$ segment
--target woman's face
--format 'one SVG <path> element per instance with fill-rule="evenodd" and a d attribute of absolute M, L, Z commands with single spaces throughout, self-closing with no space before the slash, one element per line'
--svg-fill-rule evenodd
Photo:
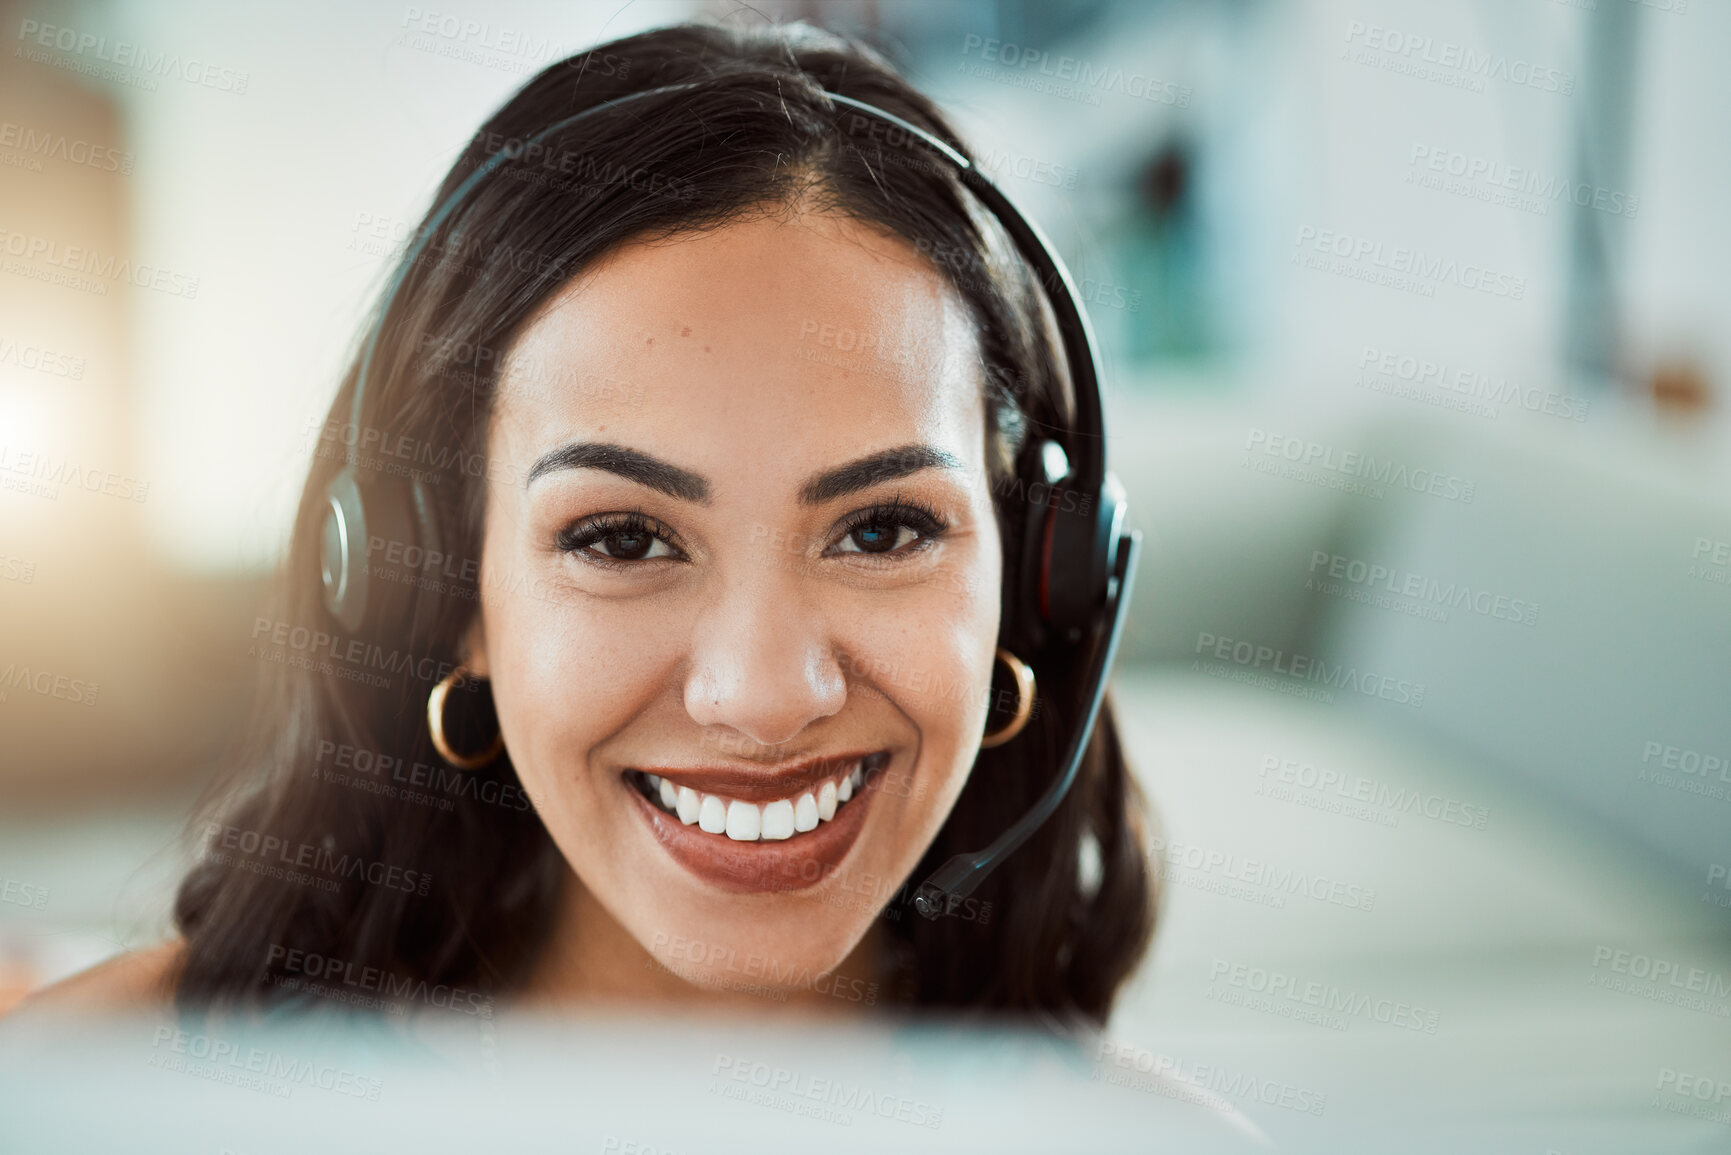
<path fill-rule="evenodd" d="M 905 881 L 953 806 L 980 745 L 998 626 L 1001 549 L 987 481 L 979 347 L 962 300 L 907 244 L 837 215 L 791 213 L 619 249 L 586 271 L 534 316 L 514 344 L 491 421 L 480 618 L 470 637 L 470 668 L 490 679 L 508 752 L 586 895 L 658 961 L 695 984 L 801 987 L 838 965 Z"/>

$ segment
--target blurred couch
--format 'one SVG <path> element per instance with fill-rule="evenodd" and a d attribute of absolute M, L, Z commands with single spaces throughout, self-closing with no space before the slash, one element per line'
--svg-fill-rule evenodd
<path fill-rule="evenodd" d="M 1112 467 L 1125 483 L 1146 547 L 1123 650 L 1125 662 L 1192 664 L 1203 635 L 1239 640 L 1360 670 L 1383 671 L 1426 688 L 1419 709 L 1367 697 L 1362 703 L 1381 722 L 1477 761 L 1491 775 L 1512 774 L 1688 873 L 1725 858 L 1731 843 L 1731 769 L 1719 770 L 1731 754 L 1731 567 L 1711 564 L 1713 544 L 1731 541 L 1731 473 L 1680 427 L 1612 438 L 1590 423 L 1536 419 L 1506 409 L 1497 422 L 1428 422 L 1400 413 L 1376 421 L 1280 407 L 1261 400 L 1129 398 L 1113 406 Z M 1471 502 L 1389 487 L 1380 499 L 1254 470 L 1247 462 L 1288 463 L 1267 448 L 1274 437 L 1365 455 L 1472 483 Z"/>

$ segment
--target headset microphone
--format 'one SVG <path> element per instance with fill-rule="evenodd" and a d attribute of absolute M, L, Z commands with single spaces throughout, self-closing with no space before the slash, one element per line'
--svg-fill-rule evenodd
<path fill-rule="evenodd" d="M 1017 464 L 1019 484 L 1043 488 L 1052 501 L 1030 499 L 1023 524 L 1020 564 L 1006 569 L 1004 641 L 1036 652 L 1053 644 L 1091 647 L 1079 721 L 1062 762 L 1063 770 L 1029 812 L 985 849 L 953 858 L 917 888 L 913 905 L 931 919 L 952 910 L 1054 813 L 1078 777 L 1119 642 L 1140 548 L 1140 534 L 1127 528 L 1124 490 L 1105 468 L 1105 436 L 1095 337 L 1068 271 L 1040 229 L 961 153 L 933 133 L 870 104 L 826 90 L 826 99 L 867 119 L 861 127 L 895 128 L 951 163 L 959 179 L 1000 223 L 1044 288 L 1060 335 L 1076 408 L 1073 429 L 1032 439 Z M 368 551 L 379 540 L 437 552 L 439 535 L 428 492 L 418 480 L 362 472 L 350 462 L 329 482 L 320 558 L 326 609 L 350 634 L 399 628 L 413 606 L 412 584 L 369 581 Z M 504 164 L 581 120 L 636 101 L 703 86 L 692 81 L 630 93 L 587 108 L 491 155 L 438 205 L 409 247 L 386 291 L 357 372 L 350 413 L 360 445 L 364 400 L 378 342 L 396 295 L 433 237 L 480 182 Z"/>
<path fill-rule="evenodd" d="M 1085 713 L 1063 759 L 1064 771 L 1030 811 L 984 850 L 955 856 L 921 884 L 912 901 L 922 915 L 934 919 L 953 910 L 976 889 L 992 870 L 1025 842 L 1053 814 L 1077 777 L 1095 724 L 1121 636 L 1141 546 L 1141 532 L 1132 530 L 1121 539 L 1103 629 L 1095 642 L 1084 692 Z"/>

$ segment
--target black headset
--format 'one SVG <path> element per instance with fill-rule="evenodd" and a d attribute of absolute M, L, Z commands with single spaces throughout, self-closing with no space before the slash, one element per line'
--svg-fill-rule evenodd
<path fill-rule="evenodd" d="M 825 91 L 829 101 L 905 133 L 952 165 L 959 179 L 998 220 L 1042 284 L 1055 315 L 1077 408 L 1068 446 L 1038 430 L 1018 459 L 1018 482 L 1047 495 L 1029 502 L 1023 530 L 1021 565 L 1006 577 L 1005 597 L 1014 601 L 1005 625 L 1018 644 L 1040 650 L 1051 640 L 1092 647 L 1082 715 L 1062 760 L 1062 772 L 1028 813 L 981 851 L 955 856 L 924 881 L 912 897 L 916 909 L 929 919 L 950 912 L 1053 814 L 1075 781 L 1104 696 L 1106 678 L 1117 650 L 1140 548 L 1140 533 L 1128 528 L 1123 488 L 1106 469 L 1106 445 L 1094 334 L 1067 269 L 1040 230 L 961 153 L 923 128 L 865 102 Z M 335 621 L 351 634 L 385 634 L 405 624 L 414 602 L 413 584 L 373 580 L 368 560 L 373 547 L 387 542 L 436 554 L 440 540 L 430 498 L 421 479 L 360 470 L 351 460 L 329 482 L 320 557 L 325 604 Z M 592 106 L 490 156 L 440 204 L 417 234 L 388 285 L 362 355 L 350 411 L 357 445 L 363 444 L 363 399 L 377 344 L 396 295 L 428 242 L 481 181 L 522 151 L 591 115 L 644 98 L 701 87 L 688 82 L 636 92 Z"/>

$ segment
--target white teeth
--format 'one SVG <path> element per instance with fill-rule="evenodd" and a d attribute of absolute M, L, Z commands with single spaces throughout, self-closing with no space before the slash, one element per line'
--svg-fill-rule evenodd
<path fill-rule="evenodd" d="M 856 762 L 852 770 L 800 794 L 796 799 L 783 798 L 761 805 L 699 792 L 657 775 L 644 774 L 652 796 L 657 797 L 665 809 L 676 814 L 684 825 L 696 824 L 707 833 L 724 834 L 734 841 L 781 841 L 816 829 L 821 823 L 833 820 L 840 806 L 864 791 L 864 762 Z"/>
<path fill-rule="evenodd" d="M 761 836 L 764 840 L 781 840 L 791 837 L 795 830 L 795 817 L 793 803 L 785 798 L 768 804 L 762 809 Z"/>
<path fill-rule="evenodd" d="M 755 841 L 759 839 L 762 829 L 762 812 L 756 805 L 738 800 L 733 800 L 728 803 L 726 816 L 725 831 L 730 839 L 738 841 Z"/>

